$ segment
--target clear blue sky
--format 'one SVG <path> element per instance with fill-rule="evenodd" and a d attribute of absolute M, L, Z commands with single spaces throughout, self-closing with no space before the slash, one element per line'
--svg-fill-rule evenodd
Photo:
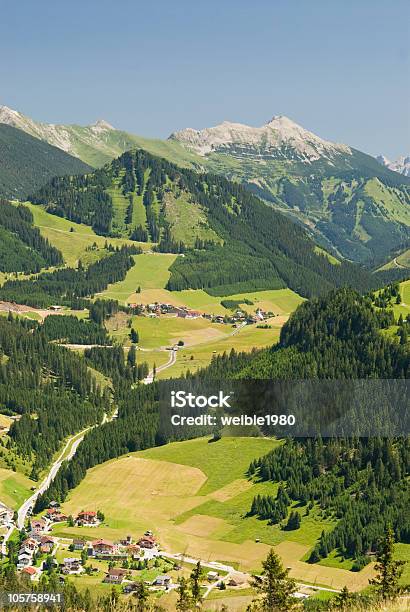
<path fill-rule="evenodd" d="M 0 30 L 0 102 L 42 121 L 85 124 L 103 118 L 120 128 L 145 136 L 166 137 L 174 130 L 189 126 L 199 128 L 214 125 L 226 119 L 260 126 L 276 114 L 284 114 L 323 137 L 347 143 L 372 154 L 383 153 L 391 157 L 410 153 L 410 3 L 406 0 L 173 0 L 89 0 L 60 2 L 55 0 L 5 0 L 1 5 Z"/>

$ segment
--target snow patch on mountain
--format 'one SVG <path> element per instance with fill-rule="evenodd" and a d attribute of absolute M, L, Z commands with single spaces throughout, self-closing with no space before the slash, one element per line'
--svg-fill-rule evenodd
<path fill-rule="evenodd" d="M 172 133 L 169 138 L 178 142 L 202 156 L 215 152 L 226 152 L 236 156 L 261 159 L 278 158 L 293 159 L 309 163 L 326 157 L 330 160 L 340 154 L 349 155 L 353 152 L 347 145 L 334 143 L 322 139 L 285 116 L 274 116 L 269 122 L 260 127 L 252 127 L 247 125 L 225 121 L 217 126 L 200 130 L 188 128 Z"/>
<path fill-rule="evenodd" d="M 399 173 L 405 176 L 410 176 L 410 156 L 400 156 L 396 161 L 391 161 L 386 157 L 382 155 L 379 155 L 376 157 L 377 161 L 391 170 Z"/>

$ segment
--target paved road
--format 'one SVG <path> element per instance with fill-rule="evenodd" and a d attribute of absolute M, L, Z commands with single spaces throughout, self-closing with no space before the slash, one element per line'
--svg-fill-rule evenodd
<path fill-rule="evenodd" d="M 169 351 L 169 357 L 168 362 L 156 368 L 156 374 L 160 373 L 161 372 L 175 364 L 176 360 L 177 353 L 177 349 L 173 349 Z M 144 380 L 143 379 L 144 384 L 150 384 L 153 382 L 154 378 L 154 374 L 153 369 Z"/>
<path fill-rule="evenodd" d="M 202 567 L 222 571 L 228 573 L 224 577 L 224 581 L 228 581 L 232 574 L 241 574 L 246 577 L 247 581 L 251 579 L 251 576 L 245 572 L 241 572 L 229 565 L 214 561 L 205 561 L 187 556 L 182 553 L 176 554 L 166 552 L 162 552 L 163 556 L 173 559 L 180 562 L 184 562 L 195 565 L 199 560 Z M 321 587 L 314 585 L 309 585 L 297 582 L 297 588 L 307 588 L 319 591 L 327 591 L 335 593 L 340 593 L 340 590 L 325 587 Z M 204 598 L 208 596 L 211 590 L 216 587 L 218 581 L 216 581 L 207 588 Z M 300 591 L 296 591 L 295 595 L 302 594 Z"/>
<path fill-rule="evenodd" d="M 70 461 L 75 454 L 86 433 L 93 427 L 99 426 L 116 417 L 118 413 L 118 408 L 109 418 L 105 412 L 103 418 L 99 425 L 91 426 L 81 431 L 70 437 L 56 461 L 52 465 L 47 475 L 44 479 L 41 484 L 36 490 L 20 507 L 17 512 L 17 520 L 16 525 L 18 529 L 23 529 L 29 509 L 33 507 L 39 495 L 46 491 L 55 477 L 64 461 Z M 2 555 L 7 555 L 7 542 L 15 528 L 15 524 L 11 524 L 5 536 L 1 545 L 1 551 Z"/>
<path fill-rule="evenodd" d="M 71 437 L 68 441 L 59 457 L 52 465 L 47 475 L 41 484 L 29 499 L 27 499 L 18 510 L 17 527 L 21 530 L 24 526 L 28 511 L 32 507 L 33 507 L 39 495 L 45 492 L 53 481 L 63 462 L 64 461 L 69 461 L 74 455 L 85 434 L 90 428 L 90 427 Z M 71 443 L 71 448 L 67 454 L 67 450 L 70 446 Z"/>
<path fill-rule="evenodd" d="M 405 266 L 404 266 L 398 262 L 396 256 L 393 261 L 396 266 L 397 267 L 401 269 L 404 269 L 408 270 L 409 268 Z"/>
<path fill-rule="evenodd" d="M 24 525 L 29 509 L 34 506 L 38 496 L 46 491 L 54 479 L 64 460 L 70 460 L 74 455 L 86 432 L 90 427 L 74 435 L 68 440 L 63 450 L 56 461 L 52 465 L 47 475 L 35 492 L 19 507 L 17 514 L 17 520 L 16 524 L 18 529 L 22 529 Z M 15 524 L 11 524 L 7 532 L 4 537 L 1 547 L 2 556 L 7 554 L 7 542 L 15 528 Z M 69 453 L 66 452 L 72 443 Z"/>

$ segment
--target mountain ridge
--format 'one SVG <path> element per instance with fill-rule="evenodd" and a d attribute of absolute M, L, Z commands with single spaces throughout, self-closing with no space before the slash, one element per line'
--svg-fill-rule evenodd
<path fill-rule="evenodd" d="M 97 233 L 108 236 L 126 237 L 138 241 L 150 241 L 156 243 L 154 250 L 181 254 L 170 268 L 171 275 L 166 288 L 172 291 L 187 289 L 203 289 L 211 295 L 231 295 L 250 290 L 279 289 L 287 286 L 305 297 L 322 293 L 333 286 L 351 284 L 366 291 L 378 283 L 366 270 L 348 262 L 332 263 L 327 256 L 318 251 L 313 241 L 304 229 L 270 207 L 238 183 L 232 182 L 219 175 L 199 174 L 190 169 L 183 169 L 176 165 L 138 149 L 124 154 L 109 164 L 85 176 L 56 178 L 32 196 L 31 201 L 46 208 L 51 213 L 92 226 Z M 181 224 L 185 231 L 181 235 Z"/>
<path fill-rule="evenodd" d="M 89 172 L 92 168 L 79 159 L 70 155 L 59 148 L 51 145 L 15 127 L 0 123 L 0 196 L 11 198 L 23 198 L 31 191 L 38 189 L 53 177 L 68 174 L 77 174 Z"/>
<path fill-rule="evenodd" d="M 382 155 L 377 155 L 376 159 L 381 165 L 386 167 L 393 171 L 406 176 L 410 177 L 410 155 L 406 156 L 401 156 L 393 161 L 389 160 L 386 156 Z"/>
<path fill-rule="evenodd" d="M 294 150 L 296 159 L 305 163 L 310 163 L 319 159 L 324 156 L 330 159 L 339 154 L 351 154 L 351 148 L 346 145 L 332 143 L 315 135 L 284 115 L 277 115 L 261 127 L 254 127 L 244 124 L 225 121 L 213 127 L 196 130 L 190 128 L 172 133 L 168 139 L 175 140 L 189 147 L 202 156 L 212 152 L 225 151 L 230 147 L 243 147 L 245 154 L 252 155 L 246 148 L 252 145 L 256 148 L 255 157 L 270 156 L 280 158 L 281 149 Z M 275 152 L 279 148 L 279 153 Z"/>
<path fill-rule="evenodd" d="M 70 141 L 71 152 L 92 166 L 99 167 L 128 150 L 140 148 L 185 168 L 222 175 L 228 179 L 240 182 L 274 208 L 304 226 L 318 244 L 337 257 L 354 261 L 376 269 L 410 246 L 410 177 L 399 174 L 382 165 L 373 157 L 344 144 L 332 143 L 321 138 L 284 116 L 275 116 L 263 126 L 256 128 L 226 121 L 218 126 L 201 130 L 188 129 L 175 132 L 165 141 L 143 138 L 117 130 L 102 119 L 90 126 L 50 126 L 43 124 L 45 130 L 40 136 L 51 139 L 49 130 L 63 130 L 63 136 Z M 30 129 L 21 123 L 23 115 L 3 107 L 3 120 L 13 121 L 19 118 L 21 128 Z"/>

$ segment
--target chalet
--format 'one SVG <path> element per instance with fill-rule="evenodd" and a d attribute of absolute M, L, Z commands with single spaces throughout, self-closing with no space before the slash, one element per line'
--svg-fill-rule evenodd
<path fill-rule="evenodd" d="M 155 538 L 152 536 L 145 536 L 138 541 L 138 545 L 143 548 L 150 549 L 154 548 L 155 546 Z"/>
<path fill-rule="evenodd" d="M 97 513 L 93 511 L 81 511 L 78 515 L 76 519 L 76 523 L 79 525 L 88 525 L 86 526 L 94 525 L 98 524 Z"/>
<path fill-rule="evenodd" d="M 28 553 L 29 552 L 24 552 L 20 554 L 19 553 L 18 558 L 17 569 L 22 569 L 31 565 L 33 557 L 33 555 Z"/>
<path fill-rule="evenodd" d="M 49 310 L 55 311 L 53 312 L 61 311 L 63 307 L 60 305 L 51 305 L 49 308 Z"/>
<path fill-rule="evenodd" d="M 50 502 L 50 508 L 60 508 L 60 503 L 54 500 Z"/>
<path fill-rule="evenodd" d="M 114 553 L 118 547 L 113 543 L 107 540 L 101 539 L 92 542 L 92 548 L 95 555 L 110 555 Z"/>
<path fill-rule="evenodd" d="M 194 319 L 198 318 L 202 316 L 202 313 L 198 311 L 180 307 L 176 307 L 175 309 L 177 316 L 177 317 L 182 318 Z"/>
<path fill-rule="evenodd" d="M 73 549 L 77 551 L 82 550 L 83 550 L 86 544 L 86 543 L 84 540 L 80 539 L 73 539 Z"/>
<path fill-rule="evenodd" d="M 33 580 L 37 574 L 37 569 L 31 566 L 29 566 L 22 569 L 22 574 L 25 575 L 29 576 L 30 580 Z"/>
<path fill-rule="evenodd" d="M 154 585 L 152 586 L 158 586 L 165 587 L 165 588 L 169 587 L 172 582 L 172 578 L 166 575 L 163 575 L 161 576 L 156 577 L 152 584 Z"/>
<path fill-rule="evenodd" d="M 198 311 L 194 310 L 188 310 L 186 316 L 186 318 L 190 319 L 194 319 L 199 318 L 202 316 L 202 313 Z"/>
<path fill-rule="evenodd" d="M 47 509 L 45 513 L 45 517 L 51 520 L 54 520 L 54 516 L 59 513 L 59 510 L 56 508 L 51 508 L 51 507 Z"/>
<path fill-rule="evenodd" d="M 132 536 L 128 535 L 125 539 L 121 539 L 120 542 L 120 544 L 124 546 L 128 546 L 132 544 Z"/>
<path fill-rule="evenodd" d="M 46 536 L 42 536 L 40 542 L 40 551 L 43 553 L 47 554 L 52 552 L 54 545 L 54 540 L 52 537 Z"/>
<path fill-rule="evenodd" d="M 24 546 L 21 546 L 18 552 L 18 554 L 19 556 L 28 555 L 31 557 L 32 557 L 36 549 L 30 549 Z"/>
<path fill-rule="evenodd" d="M 38 545 L 37 541 L 33 538 L 27 538 L 21 543 L 22 548 L 24 548 L 28 550 L 33 551 L 37 549 Z"/>
<path fill-rule="evenodd" d="M 38 535 L 42 533 L 45 530 L 46 526 L 46 522 L 42 519 L 37 519 L 32 521 L 31 522 L 31 532 Z"/>
<path fill-rule="evenodd" d="M 81 562 L 81 560 L 77 558 L 64 558 L 61 571 L 65 574 L 78 574 L 82 572 L 83 570 Z"/>
<path fill-rule="evenodd" d="M 53 517 L 53 522 L 63 522 L 68 520 L 68 516 L 60 512 L 57 512 Z"/>
<path fill-rule="evenodd" d="M 246 582 L 246 576 L 242 575 L 244 574 L 233 574 L 229 580 L 227 584 L 229 585 L 227 586 L 231 586 L 235 587 L 244 585 Z"/>
<path fill-rule="evenodd" d="M 104 582 L 112 584 L 122 584 L 127 574 L 127 570 L 119 568 L 111 568 L 108 572 L 104 580 Z"/>
<path fill-rule="evenodd" d="M 207 574 L 207 577 L 208 581 L 215 581 L 217 580 L 219 576 L 218 572 L 213 571 L 209 571 Z"/>

